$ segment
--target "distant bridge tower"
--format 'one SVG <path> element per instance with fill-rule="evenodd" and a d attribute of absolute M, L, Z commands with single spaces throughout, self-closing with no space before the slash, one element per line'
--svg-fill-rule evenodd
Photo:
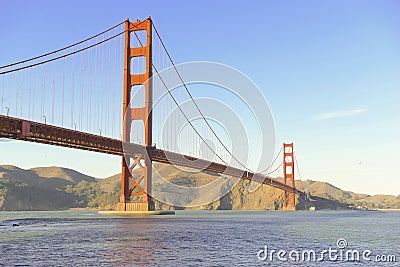
<path fill-rule="evenodd" d="M 284 184 L 289 184 L 293 189 L 293 191 L 289 191 L 285 190 L 284 193 L 284 209 L 289 210 L 295 210 L 295 193 L 294 166 L 294 148 L 293 143 L 288 144 L 284 143 L 283 146 L 283 179 Z"/>
<path fill-rule="evenodd" d="M 125 113 L 123 121 L 123 131 L 122 142 L 130 142 L 131 126 L 133 121 L 142 121 L 144 126 L 144 144 L 147 149 L 152 145 L 152 84 L 150 79 L 152 75 L 152 22 L 150 17 L 144 21 L 129 22 L 128 18 L 125 22 L 124 74 L 123 101 L 123 117 Z M 118 211 L 149 211 L 154 210 L 154 203 L 151 197 L 152 171 L 152 161 L 145 151 L 143 154 L 127 156 L 126 154 L 122 159 L 122 170 L 121 193 L 120 201 L 117 207 Z M 142 86 L 145 91 L 145 102 L 143 107 L 131 107 L 131 92 L 133 86 Z M 131 72 L 131 60 L 136 57 L 144 57 L 146 63 L 145 72 L 141 73 Z M 131 33 L 136 35 L 138 31 L 146 31 L 146 44 L 139 43 L 139 47 L 131 47 Z"/>

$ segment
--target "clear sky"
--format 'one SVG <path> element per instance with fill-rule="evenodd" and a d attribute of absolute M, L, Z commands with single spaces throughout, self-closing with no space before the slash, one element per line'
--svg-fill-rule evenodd
<path fill-rule="evenodd" d="M 246 74 L 259 86 L 269 102 L 276 124 L 277 147 L 283 142 L 294 142 L 296 152 L 304 179 L 327 181 L 344 189 L 365 193 L 400 194 L 400 177 L 397 166 L 400 155 L 400 107 L 400 28 L 400 1 L 178 1 L 10 1 L 3 0 L 0 4 L 0 66 L 57 49 L 95 34 L 128 18 L 132 20 L 143 19 L 150 15 L 153 19 L 176 63 L 199 60 L 220 62 L 236 68 Z M 0 143 L 0 164 L 13 164 L 24 168 L 55 165 L 69 167 L 96 177 L 105 177 L 119 172 L 121 158 L 94 153 L 13 141 Z"/>

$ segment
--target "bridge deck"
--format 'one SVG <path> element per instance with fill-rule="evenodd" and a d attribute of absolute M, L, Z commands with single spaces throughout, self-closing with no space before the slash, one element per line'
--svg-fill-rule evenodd
<path fill-rule="evenodd" d="M 134 154 L 143 154 L 146 150 L 152 161 L 169 164 L 175 164 L 181 166 L 205 170 L 216 173 L 229 175 L 261 183 L 290 192 L 303 193 L 303 192 L 262 174 L 255 173 L 246 171 L 214 162 L 163 150 L 152 147 L 146 149 L 144 146 L 130 143 L 124 143 L 120 140 L 87 133 L 50 125 L 7 116 L 0 115 L 0 138 L 7 138 L 72 148 L 97 152 L 115 155 Z"/>

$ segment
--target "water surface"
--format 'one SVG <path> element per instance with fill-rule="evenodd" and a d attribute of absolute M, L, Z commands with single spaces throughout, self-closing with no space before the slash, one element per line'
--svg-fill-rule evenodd
<path fill-rule="evenodd" d="M 156 216 L 145 218 L 124 218 L 99 216 L 96 211 L 58 211 L 56 212 L 0 212 L 0 265 L 37 266 L 172 266 L 347 266 L 400 266 L 400 212 L 340 211 L 290 212 L 245 211 L 177 211 L 177 215 Z M 263 261 L 259 260 L 257 253 L 268 246 L 268 254 L 272 250 L 296 251 L 300 253 L 305 250 L 314 250 L 318 253 L 327 248 L 338 249 L 336 242 L 343 237 L 347 242 L 347 249 L 355 249 L 361 252 L 368 250 L 372 251 L 371 261 L 360 260 L 356 262 L 327 260 L 320 262 L 292 261 L 286 253 L 286 261 L 279 260 L 276 255 Z M 377 255 L 396 255 L 396 263 L 377 263 L 373 257 Z M 10 226 L 14 224 L 21 226 Z"/>

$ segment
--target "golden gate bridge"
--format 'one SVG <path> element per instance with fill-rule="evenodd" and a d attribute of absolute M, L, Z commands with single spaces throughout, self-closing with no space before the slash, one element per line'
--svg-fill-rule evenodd
<path fill-rule="evenodd" d="M 0 137 L 66 147 L 122 156 L 121 196 L 117 209 L 121 211 L 154 211 L 154 202 L 152 198 L 152 163 L 158 162 L 197 169 L 244 179 L 267 185 L 284 190 L 284 209 L 295 209 L 295 194 L 305 194 L 294 186 L 295 160 L 293 143 L 283 145 L 270 167 L 274 170 L 258 173 L 250 169 L 232 153 L 216 129 L 217 125 L 206 117 L 197 103 L 174 62 L 150 17 L 145 20 L 132 22 L 127 20 L 89 38 L 57 50 L 0 67 L 1 96 L 0 123 Z M 175 74 L 175 78 L 182 86 L 177 90 L 168 86 L 168 77 L 163 77 L 162 71 L 169 67 Z M 283 168 L 283 181 L 269 177 Z M 176 135 L 185 135 L 184 142 L 176 142 Z M 196 112 L 198 119 L 194 120 L 188 116 L 188 112 Z M 190 103 L 190 111 L 185 109 L 183 103 Z M 281 153 L 283 157 L 282 161 L 276 161 Z M 154 90 L 155 78 L 159 87 Z M 278 163 L 278 168 L 272 168 L 273 163 Z M 156 96 L 157 104 L 153 103 Z M 169 115 L 168 121 L 164 118 Z"/>

